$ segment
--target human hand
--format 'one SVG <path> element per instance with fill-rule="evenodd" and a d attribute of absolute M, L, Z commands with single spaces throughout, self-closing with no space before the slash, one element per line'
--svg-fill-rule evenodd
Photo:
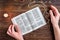
<path fill-rule="evenodd" d="M 50 10 L 50 12 L 51 22 L 53 26 L 55 36 L 55 40 L 60 40 L 60 29 L 58 24 L 60 19 L 60 15 L 57 8 L 51 5 L 51 9 L 53 10 Z"/>
<path fill-rule="evenodd" d="M 22 36 L 21 30 L 18 27 L 17 25 L 11 25 L 9 26 L 7 33 L 10 36 L 16 39 L 16 40 L 23 40 L 23 36 Z M 15 30 L 14 29 L 15 28 Z M 16 30 L 16 31 L 15 31 Z"/>
<path fill-rule="evenodd" d="M 53 10 L 50 10 L 50 11 L 51 23 L 52 23 L 54 27 L 58 26 L 59 21 L 60 17 L 60 16 L 59 12 L 57 8 L 51 5 L 51 9 Z"/>

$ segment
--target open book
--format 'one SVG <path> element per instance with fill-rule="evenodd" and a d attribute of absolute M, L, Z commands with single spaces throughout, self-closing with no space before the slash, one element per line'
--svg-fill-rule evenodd
<path fill-rule="evenodd" d="M 28 11 L 17 16 L 12 18 L 11 21 L 12 19 L 13 24 L 14 24 L 18 25 L 22 32 L 22 35 L 32 32 L 32 31 L 37 29 L 45 25 L 46 23 L 46 22 L 41 12 L 39 7 L 35 7 L 37 8 L 34 8 Z"/>

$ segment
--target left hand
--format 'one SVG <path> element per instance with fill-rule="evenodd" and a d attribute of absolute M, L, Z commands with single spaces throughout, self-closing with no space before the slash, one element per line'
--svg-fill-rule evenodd
<path fill-rule="evenodd" d="M 11 25 L 9 26 L 7 33 L 10 36 L 18 40 L 23 40 L 23 38 L 21 31 L 18 27 L 17 25 Z M 15 28 L 15 30 L 14 29 Z M 16 30 L 16 31 L 15 31 Z"/>

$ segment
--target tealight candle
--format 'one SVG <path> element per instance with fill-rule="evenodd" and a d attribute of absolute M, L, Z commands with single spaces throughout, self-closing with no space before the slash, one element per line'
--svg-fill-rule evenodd
<path fill-rule="evenodd" d="M 5 17 L 8 17 L 8 14 L 6 13 L 5 12 L 3 16 Z"/>

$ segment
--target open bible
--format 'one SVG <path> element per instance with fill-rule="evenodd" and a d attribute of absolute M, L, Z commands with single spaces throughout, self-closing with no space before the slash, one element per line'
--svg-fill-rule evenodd
<path fill-rule="evenodd" d="M 45 20 L 39 7 L 36 7 L 28 11 L 17 16 L 12 18 L 11 21 L 12 19 L 12 23 L 18 25 L 21 31 L 22 31 L 22 35 L 29 33 L 45 25 L 46 25 L 46 21 Z"/>

